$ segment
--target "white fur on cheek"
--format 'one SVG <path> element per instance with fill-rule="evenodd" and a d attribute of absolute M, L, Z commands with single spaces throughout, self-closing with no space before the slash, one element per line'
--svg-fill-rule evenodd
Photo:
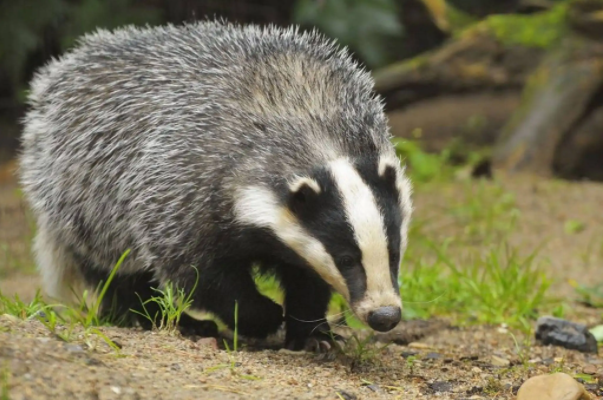
<path fill-rule="evenodd" d="M 400 299 L 393 286 L 390 275 L 388 244 L 383 219 L 371 190 L 362 179 L 351 163 L 344 159 L 338 159 L 329 164 L 331 172 L 339 189 L 348 220 L 353 230 L 357 242 L 362 254 L 362 263 L 366 273 L 367 285 L 365 297 L 360 303 L 362 307 L 354 306 L 359 317 L 365 319 L 368 312 L 372 309 L 385 306 L 400 306 Z"/>
<path fill-rule="evenodd" d="M 309 235 L 287 208 L 280 206 L 275 196 L 269 189 L 259 186 L 249 186 L 238 190 L 235 194 L 235 208 L 236 220 L 241 223 L 271 229 L 280 240 L 296 252 L 300 257 L 304 258 L 315 271 L 340 294 L 349 300 L 349 293 L 343 277 L 337 268 L 333 260 L 324 247 L 321 242 Z"/>

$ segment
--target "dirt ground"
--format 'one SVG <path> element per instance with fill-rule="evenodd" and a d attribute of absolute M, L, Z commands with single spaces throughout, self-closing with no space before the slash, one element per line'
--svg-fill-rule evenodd
<path fill-rule="evenodd" d="M 52 334 L 38 320 L 22 321 L 6 315 L 0 317 L 0 399 L 301 399 L 512 399 L 520 384 L 531 376 L 556 370 L 565 371 L 573 375 L 603 369 L 603 357 L 557 348 L 540 346 L 532 341 L 532 346 L 523 347 L 524 339 L 520 334 L 513 336 L 503 327 L 484 327 L 458 328 L 438 325 L 438 321 L 408 326 L 418 333 L 406 345 L 391 344 L 362 363 L 351 355 L 300 353 L 261 349 L 245 348 L 235 354 L 225 350 L 209 339 L 193 340 L 161 333 L 101 327 L 102 332 L 121 347 L 118 353 L 101 340 L 86 338 L 83 332 L 77 340 L 67 343 Z M 568 300 L 574 293 L 567 279 L 590 284 L 602 281 L 601 264 L 603 257 L 603 185 L 588 183 L 570 183 L 513 178 L 502 181 L 504 188 L 514 194 L 522 217 L 516 233 L 511 239 L 514 245 L 529 251 L 546 239 L 541 255 L 556 282 L 551 291 Z M 0 290 L 5 295 L 19 294 L 23 299 L 31 299 L 39 285 L 27 243 L 32 235 L 14 181 L 5 179 L 0 181 L 0 240 L 5 254 L 0 253 Z M 419 191 L 415 194 L 416 216 L 437 213 L 453 198 L 463 197 L 468 185 L 451 184 Z M 574 303 L 573 320 L 591 325 L 601 323 L 601 312 L 584 308 Z M 566 233 L 567 220 L 581 221 L 584 229 L 572 235 Z M 594 394 L 598 389 L 594 383 L 586 386 Z M 448 226 L 443 216 L 441 226 Z M 9 397 L 3 397 L 3 387 Z"/>

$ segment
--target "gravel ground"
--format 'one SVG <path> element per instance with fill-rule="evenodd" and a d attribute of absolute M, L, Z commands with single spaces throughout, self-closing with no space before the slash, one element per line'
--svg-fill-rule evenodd
<path fill-rule="evenodd" d="M 433 335 L 405 346 L 391 344 L 365 362 L 357 362 L 353 355 L 294 353 L 272 350 L 244 349 L 234 354 L 218 348 L 215 341 L 207 339 L 195 341 L 165 334 L 108 328 L 101 331 L 122 347 L 118 354 L 101 340 L 93 340 L 91 350 L 82 339 L 67 343 L 56 338 L 38 321 L 19 321 L 5 317 L 0 318 L 0 361 L 9 372 L 7 382 L 11 400 L 72 398 L 78 399 L 398 399 L 440 398 L 445 399 L 511 399 L 523 381 L 531 376 L 556 370 L 572 373 L 584 370 L 594 372 L 603 367 L 601 358 L 558 348 L 533 346 L 529 353 L 517 353 L 513 337 L 497 328 L 444 329 Z M 586 386 L 596 393 L 595 384 Z"/>

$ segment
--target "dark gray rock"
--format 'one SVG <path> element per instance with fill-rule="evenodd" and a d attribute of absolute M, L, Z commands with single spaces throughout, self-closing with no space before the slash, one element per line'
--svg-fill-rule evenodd
<path fill-rule="evenodd" d="M 586 353 L 598 353 L 597 341 L 585 325 L 576 323 L 558 318 L 551 317 L 550 316 L 538 318 L 535 339 L 546 345 L 552 345 L 580 351 Z"/>
<path fill-rule="evenodd" d="M 403 351 L 401 354 L 401 355 L 404 359 L 408 359 L 406 358 L 417 355 L 418 353 L 414 351 Z"/>
<path fill-rule="evenodd" d="M 436 360 L 441 358 L 441 356 L 439 353 L 433 352 L 429 352 L 431 353 L 427 353 L 424 358 L 426 360 Z"/>
<path fill-rule="evenodd" d="M 378 385 L 372 384 L 368 384 L 370 385 L 365 386 L 369 389 L 374 392 L 378 392 L 380 391 L 380 387 Z"/>
<path fill-rule="evenodd" d="M 339 396 L 345 400 L 357 400 L 357 396 L 355 394 L 347 392 L 343 390 L 337 390 L 336 393 L 340 395 Z"/>
<path fill-rule="evenodd" d="M 430 389 L 434 391 L 439 393 L 452 391 L 454 385 L 450 382 L 444 381 L 436 381 L 434 382 L 429 384 Z"/>

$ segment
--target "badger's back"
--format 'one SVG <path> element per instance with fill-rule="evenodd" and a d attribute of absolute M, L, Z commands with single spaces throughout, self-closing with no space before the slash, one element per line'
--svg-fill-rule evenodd
<path fill-rule="evenodd" d="M 102 31 L 85 37 L 76 49 L 42 69 L 33 80 L 30 101 L 31 109 L 26 116 L 21 163 L 22 185 L 42 228 L 53 231 L 69 247 L 88 255 L 98 264 L 117 259 L 124 248 L 131 248 L 146 267 L 156 259 L 180 257 L 204 244 L 198 240 L 216 240 L 215 230 L 228 223 L 232 205 L 231 193 L 239 184 L 249 182 L 270 184 L 275 178 L 300 173 L 340 156 L 392 153 L 380 100 L 372 96 L 372 79 L 343 52 L 317 34 L 300 34 L 292 29 L 242 27 L 215 22 L 205 22 L 188 25 L 141 29 L 127 28 L 112 32 Z"/>

